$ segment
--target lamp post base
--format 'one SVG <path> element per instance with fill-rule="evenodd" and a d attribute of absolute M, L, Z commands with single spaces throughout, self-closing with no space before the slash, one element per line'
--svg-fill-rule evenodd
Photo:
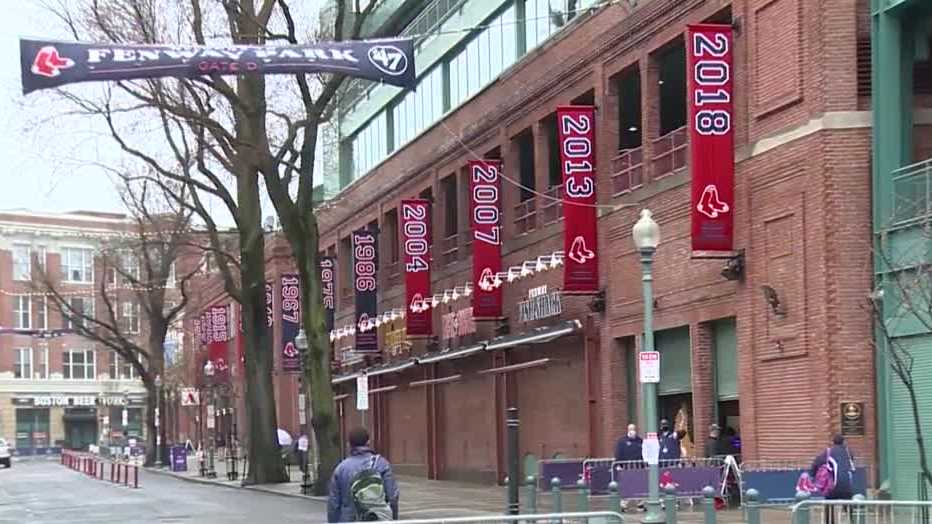
<path fill-rule="evenodd" d="M 648 501 L 646 505 L 647 506 L 647 510 L 646 514 L 640 522 L 644 524 L 664 524 L 666 521 L 666 516 L 661 509 L 659 500 L 655 501 Z"/>

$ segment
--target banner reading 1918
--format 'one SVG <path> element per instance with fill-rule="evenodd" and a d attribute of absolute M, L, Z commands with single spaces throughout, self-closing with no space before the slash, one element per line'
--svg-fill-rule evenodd
<path fill-rule="evenodd" d="M 691 215 L 692 251 L 733 251 L 734 161 L 732 50 L 732 29 L 731 25 L 699 24 L 687 26 L 687 97 L 690 150 L 690 167 L 692 184 Z"/>
<path fill-rule="evenodd" d="M 298 274 L 282 274 L 281 279 L 280 293 L 281 301 L 282 336 L 282 345 L 281 366 L 283 372 L 297 372 L 301 370 L 301 362 L 300 353 L 293 342 L 300 328 L 301 318 L 300 287 Z"/>
<path fill-rule="evenodd" d="M 417 199 L 401 200 L 400 210 L 401 218 L 406 297 L 408 308 L 406 316 L 406 335 L 411 336 L 428 336 L 432 334 L 432 317 L 430 309 L 418 307 L 431 295 L 431 258 L 430 251 L 431 237 L 430 204 L 427 200 Z"/>
<path fill-rule="evenodd" d="M 502 267 L 501 254 L 501 195 L 500 176 L 502 164 L 500 160 L 470 160 L 468 164 L 470 183 L 471 219 L 473 235 L 473 314 L 475 319 L 496 319 L 502 317 L 502 287 L 494 284 L 496 278 Z"/>
<path fill-rule="evenodd" d="M 334 329 L 335 301 L 335 261 L 334 257 L 324 256 L 320 258 L 320 272 L 322 291 L 322 299 L 325 316 L 325 328 L 328 332 Z"/>
<path fill-rule="evenodd" d="M 415 85 L 415 72 L 413 40 L 409 38 L 315 43 L 311 45 L 265 46 L 240 45 L 221 47 L 79 43 L 20 39 L 21 67 L 23 93 L 80 82 L 125 80 L 164 77 L 193 78 L 210 74 L 235 75 L 246 73 L 265 74 L 337 73 L 409 88 Z"/>
<path fill-rule="evenodd" d="M 564 244 L 564 293 L 597 293 L 599 286 L 599 263 L 597 245 L 598 232 L 597 227 L 595 112 L 594 106 L 564 106 L 557 108 L 557 122 L 563 180 Z"/>
<path fill-rule="evenodd" d="M 377 312 L 377 241 L 376 232 L 368 229 L 361 229 L 353 232 L 352 237 L 356 320 L 355 351 L 359 353 L 375 353 L 379 351 L 377 329 L 368 327 L 369 321 L 376 318 Z"/>

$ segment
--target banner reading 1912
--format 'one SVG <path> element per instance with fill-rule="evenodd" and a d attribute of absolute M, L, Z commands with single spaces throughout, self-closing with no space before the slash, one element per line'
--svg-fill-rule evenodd
<path fill-rule="evenodd" d="M 352 237 L 356 320 L 355 351 L 359 353 L 375 353 L 379 352 L 378 339 L 378 330 L 374 328 L 368 329 L 369 320 L 374 320 L 377 314 L 377 265 L 378 261 L 376 232 L 368 229 L 361 229 L 353 232 Z"/>
<path fill-rule="evenodd" d="M 247 73 L 266 74 L 337 73 L 409 88 L 415 85 L 415 72 L 413 40 L 409 38 L 334 42 L 322 42 L 310 45 L 266 46 L 241 45 L 212 47 L 198 46 L 144 45 L 20 40 L 21 66 L 23 93 L 80 82 L 126 80 L 165 77 L 192 78 L 211 74 L 232 75 Z"/>
<path fill-rule="evenodd" d="M 595 111 L 594 106 L 563 106 L 557 108 L 557 122 L 563 180 L 564 242 L 564 293 L 597 293 L 599 288 L 599 263 L 597 245 L 598 232 L 597 227 Z"/>
<path fill-rule="evenodd" d="M 282 336 L 282 349 L 281 364 L 283 372 L 296 372 L 301 370 L 301 360 L 299 351 L 296 347 L 294 341 L 300 328 L 301 318 L 300 285 L 298 274 L 282 274 L 281 279 L 280 295 L 281 301 Z"/>
<path fill-rule="evenodd" d="M 432 317 L 430 308 L 418 308 L 431 294 L 431 258 L 430 251 L 431 237 L 430 204 L 427 200 L 417 199 L 402 200 L 400 206 L 406 297 L 408 308 L 406 315 L 406 335 L 411 336 L 428 336 L 432 334 Z"/>
<path fill-rule="evenodd" d="M 470 183 L 471 219 L 473 235 L 473 314 L 475 319 L 496 319 L 502 317 L 502 287 L 494 285 L 494 281 L 502 266 L 501 257 L 501 205 L 500 174 L 502 164 L 500 160 L 469 160 L 468 167 Z"/>
<path fill-rule="evenodd" d="M 692 251 L 733 251 L 734 161 L 732 50 L 732 29 L 731 25 L 699 24 L 687 26 L 687 97 L 690 150 L 690 167 L 692 184 L 691 217 Z"/>

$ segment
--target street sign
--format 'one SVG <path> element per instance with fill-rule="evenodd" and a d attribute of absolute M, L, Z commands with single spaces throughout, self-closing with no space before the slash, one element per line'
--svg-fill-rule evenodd
<path fill-rule="evenodd" d="M 298 397 L 299 424 L 303 425 L 306 424 L 306 399 L 305 394 L 301 393 Z"/>
<path fill-rule="evenodd" d="M 656 433 L 648 433 L 647 438 L 643 441 L 642 448 L 642 459 L 649 465 L 654 465 L 659 463 L 659 457 L 660 447 L 658 438 Z"/>
<path fill-rule="evenodd" d="M 160 411 L 158 407 L 156 407 L 154 411 L 154 419 L 155 427 L 158 428 L 160 424 Z"/>
<path fill-rule="evenodd" d="M 363 411 L 369 409 L 369 402 L 368 395 L 369 397 L 368 378 L 366 374 L 357 377 L 357 391 L 356 406 L 357 410 Z"/>
<path fill-rule="evenodd" d="M 181 406 L 196 406 L 200 404 L 199 391 L 195 388 L 181 388 Z"/>
<path fill-rule="evenodd" d="M 122 411 L 122 425 L 124 428 L 129 425 L 128 424 L 128 410 L 124 408 Z"/>
<path fill-rule="evenodd" d="M 639 353 L 639 377 L 640 383 L 659 383 L 661 374 L 660 359 L 660 353 L 656 351 L 643 351 Z"/>
<path fill-rule="evenodd" d="M 215 411 L 214 406 L 208 404 L 207 409 L 206 421 L 208 429 L 215 429 Z"/>

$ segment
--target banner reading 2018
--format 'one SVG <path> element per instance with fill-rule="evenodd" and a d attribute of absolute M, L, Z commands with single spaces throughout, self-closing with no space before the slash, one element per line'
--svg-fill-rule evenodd
<path fill-rule="evenodd" d="M 688 25 L 687 38 L 687 96 L 690 149 L 690 168 L 692 180 L 691 219 L 692 251 L 733 251 L 734 164 L 732 27 L 728 25 L 708 24 Z"/>
<path fill-rule="evenodd" d="M 374 328 L 370 329 L 366 327 L 371 319 L 374 320 L 377 314 L 377 267 L 378 261 L 376 232 L 368 229 L 361 229 L 353 232 L 352 239 L 354 270 L 355 303 L 356 319 L 355 351 L 359 353 L 375 353 L 379 352 L 378 341 L 378 330 Z"/>
<path fill-rule="evenodd" d="M 473 314 L 475 319 L 493 319 L 502 317 L 502 288 L 494 282 L 501 269 L 501 206 L 500 173 L 502 164 L 500 160 L 470 160 L 468 164 L 470 181 L 471 219 L 473 235 Z"/>
<path fill-rule="evenodd" d="M 430 309 L 417 307 L 430 298 L 431 282 L 431 260 L 430 249 L 431 239 L 430 204 L 427 200 L 415 199 L 402 200 L 400 204 L 406 297 L 408 308 L 406 315 L 406 335 L 411 336 L 428 336 L 432 334 L 432 317 Z"/>
<path fill-rule="evenodd" d="M 557 117 L 561 164 L 563 175 L 563 205 L 565 234 L 564 243 L 564 293 L 597 293 L 599 286 L 597 239 L 596 175 L 595 110 L 594 106 L 565 106 L 557 108 Z"/>

